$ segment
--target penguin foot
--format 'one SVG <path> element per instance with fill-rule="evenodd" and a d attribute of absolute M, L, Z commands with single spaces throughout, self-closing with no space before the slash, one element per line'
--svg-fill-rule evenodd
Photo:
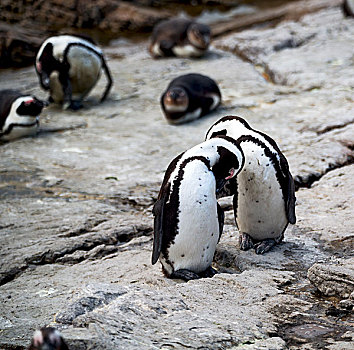
<path fill-rule="evenodd" d="M 201 278 L 198 274 L 189 270 L 185 269 L 182 269 L 175 271 L 168 277 L 175 279 L 181 279 L 187 281 Z"/>
<path fill-rule="evenodd" d="M 276 240 L 274 239 L 266 239 L 258 243 L 254 246 L 256 254 L 264 254 L 264 253 L 269 251 L 275 244 L 276 246 Z"/>
<path fill-rule="evenodd" d="M 73 100 L 69 103 L 71 104 L 67 107 L 74 111 L 78 110 L 82 108 L 83 108 L 83 106 L 81 102 L 82 101 L 77 101 Z"/>
<path fill-rule="evenodd" d="M 204 271 L 198 274 L 202 278 L 210 278 L 214 276 L 214 275 L 218 273 L 218 271 L 214 269 L 211 266 L 209 267 Z"/>
<path fill-rule="evenodd" d="M 240 249 L 246 251 L 254 247 L 254 244 L 252 238 L 247 233 L 242 232 L 239 236 L 239 243 Z"/>

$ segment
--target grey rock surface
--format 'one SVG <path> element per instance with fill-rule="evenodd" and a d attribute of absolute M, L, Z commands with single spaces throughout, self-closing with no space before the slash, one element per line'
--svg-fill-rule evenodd
<path fill-rule="evenodd" d="M 354 20 L 344 18 L 338 7 L 310 15 L 297 22 L 283 23 L 271 29 L 248 30 L 216 41 L 207 56 L 200 60 L 174 59 L 154 60 L 147 54 L 147 44 L 134 44 L 118 41 L 104 49 L 116 84 L 105 104 L 97 104 L 106 81 L 101 80 L 85 103 L 85 108 L 76 113 L 61 110 L 59 106 L 50 106 L 41 115 L 41 131 L 37 136 L 0 145 L 0 274 L 0 349 L 25 349 L 35 328 L 50 324 L 60 329 L 72 349 L 188 349 L 351 349 L 353 329 L 348 316 L 325 314 L 336 301 L 319 297 L 307 277 L 307 270 L 316 263 L 328 263 L 333 256 L 349 261 L 353 253 L 353 165 L 354 147 L 353 68 Z M 297 184 L 297 224 L 287 229 L 284 242 L 265 255 L 260 257 L 252 251 L 240 251 L 230 198 L 224 199 L 225 229 L 215 256 L 214 266 L 221 272 L 212 278 L 184 283 L 164 277 L 158 264 L 151 266 L 152 230 L 152 210 L 167 165 L 177 154 L 202 141 L 209 126 L 220 117 L 229 114 L 242 116 L 254 127 L 265 132 L 274 138 L 288 159 Z M 208 75 L 219 83 L 223 97 L 223 105 L 215 112 L 194 122 L 176 127 L 167 124 L 160 109 L 159 97 L 172 78 L 191 71 Z M 18 88 L 44 98 L 33 68 L 0 71 L 1 88 Z"/>
<path fill-rule="evenodd" d="M 342 259 L 329 263 L 317 263 L 312 266 L 308 271 L 308 278 L 324 295 L 329 296 L 338 296 L 342 298 L 349 298 L 354 291 L 354 257 L 349 259 Z"/>

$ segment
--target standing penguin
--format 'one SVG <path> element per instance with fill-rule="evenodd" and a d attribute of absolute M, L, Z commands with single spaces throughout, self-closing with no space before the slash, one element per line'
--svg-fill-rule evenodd
<path fill-rule="evenodd" d="M 257 254 L 264 254 L 283 239 L 285 230 L 289 223 L 294 224 L 296 220 L 295 211 L 295 194 L 293 178 L 289 170 L 288 162 L 273 139 L 265 134 L 251 128 L 244 119 L 234 116 L 226 116 L 214 123 L 207 133 L 206 139 L 210 139 L 216 136 L 225 135 L 232 137 L 239 142 L 245 157 L 245 165 L 233 183 L 230 182 L 227 195 L 234 194 L 233 203 L 235 219 L 240 235 L 240 249 L 247 250 L 254 247 Z"/>
<path fill-rule="evenodd" d="M 0 140 L 9 141 L 21 137 L 35 135 L 38 130 L 39 124 L 39 116 L 43 108 L 47 103 L 38 99 L 35 96 L 27 95 L 15 90 L 0 90 Z"/>
<path fill-rule="evenodd" d="M 194 120 L 204 115 L 217 108 L 221 101 L 221 93 L 215 81 L 208 77 L 200 74 L 192 73 L 180 76 L 171 81 L 166 90 L 162 95 L 160 101 L 162 109 L 168 122 L 172 124 L 179 124 Z"/>
<path fill-rule="evenodd" d="M 50 90 L 49 102 L 63 103 L 63 109 L 69 108 L 76 110 L 82 107 L 82 100 L 91 90 L 95 85 L 100 77 L 101 69 L 105 72 L 108 82 L 100 102 L 105 100 L 109 92 L 113 82 L 107 65 L 101 49 L 96 46 L 93 41 L 78 36 L 66 35 L 60 35 L 48 38 L 42 44 L 37 54 L 35 66 L 42 88 L 46 90 Z"/>
<path fill-rule="evenodd" d="M 167 20 L 160 23 L 154 27 L 150 42 L 149 51 L 154 58 L 161 57 L 175 56 L 182 57 L 200 57 L 207 51 L 210 41 L 210 29 L 207 25 L 194 22 L 188 19 L 175 18 L 173 19 Z"/>
<path fill-rule="evenodd" d="M 211 266 L 216 246 L 222 233 L 223 227 L 224 214 L 216 199 L 216 191 L 224 185 L 226 181 L 236 176 L 243 166 L 244 161 L 243 154 L 236 141 L 228 137 L 221 137 L 206 141 L 188 150 L 177 157 L 171 162 L 167 170 L 156 202 L 153 209 L 154 218 L 154 238 L 152 260 L 153 265 L 160 259 L 163 271 L 168 277 L 189 280 L 204 277 L 212 277 L 216 272 Z"/>
<path fill-rule="evenodd" d="M 69 350 L 69 349 L 61 335 L 58 330 L 52 327 L 44 327 L 39 330 L 35 331 L 33 336 L 32 341 L 28 349 L 29 350 Z"/>

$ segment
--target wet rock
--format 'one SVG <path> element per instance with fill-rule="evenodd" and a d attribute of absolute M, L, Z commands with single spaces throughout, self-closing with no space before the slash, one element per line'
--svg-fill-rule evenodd
<path fill-rule="evenodd" d="M 313 265 L 308 271 L 308 277 L 311 282 L 325 295 L 330 296 L 337 296 L 343 298 L 347 298 L 353 293 L 354 289 L 354 258 L 344 259 L 328 263 L 318 263 Z"/>

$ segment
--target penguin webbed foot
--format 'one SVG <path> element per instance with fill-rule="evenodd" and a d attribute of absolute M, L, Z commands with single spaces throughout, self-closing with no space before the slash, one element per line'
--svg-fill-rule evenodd
<path fill-rule="evenodd" d="M 169 277 L 173 279 L 181 279 L 185 281 L 194 280 L 194 279 L 198 279 L 200 278 L 199 274 L 196 273 L 186 269 L 181 269 L 173 272 Z"/>
<path fill-rule="evenodd" d="M 78 110 L 82 108 L 83 108 L 83 106 L 81 102 L 82 101 L 75 100 L 71 100 L 70 104 L 69 104 L 68 108 L 74 111 Z"/>
<path fill-rule="evenodd" d="M 255 250 L 256 254 L 263 254 L 267 252 L 277 243 L 275 239 L 266 239 L 254 245 Z"/>
<path fill-rule="evenodd" d="M 253 240 L 249 234 L 242 232 L 239 236 L 239 245 L 241 250 L 246 251 L 254 247 L 254 243 Z"/>
<path fill-rule="evenodd" d="M 218 274 L 218 271 L 213 268 L 210 265 L 206 270 L 198 274 L 202 278 L 210 278 L 214 276 L 216 274 Z"/>

